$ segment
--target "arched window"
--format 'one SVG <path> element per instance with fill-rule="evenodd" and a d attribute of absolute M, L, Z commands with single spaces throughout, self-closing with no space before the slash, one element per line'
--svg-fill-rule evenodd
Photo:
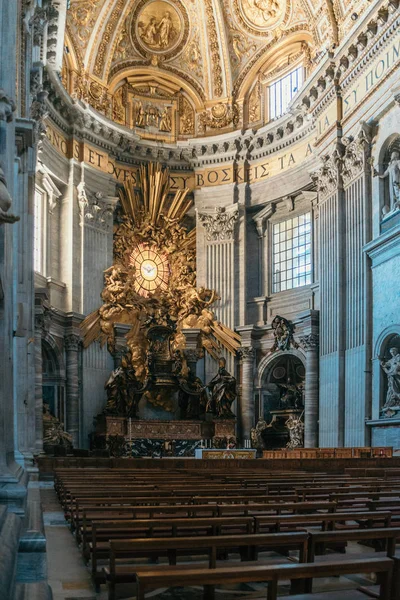
<path fill-rule="evenodd" d="M 303 65 L 299 65 L 278 79 L 272 82 L 269 86 L 269 119 L 272 120 L 279 117 L 285 113 L 291 101 L 303 85 L 304 79 L 304 69 Z"/>
<path fill-rule="evenodd" d="M 42 391 L 43 403 L 48 405 L 51 413 L 55 416 L 65 425 L 65 401 L 64 386 L 65 382 L 60 371 L 60 366 L 56 354 L 51 346 L 48 342 L 44 341 L 42 343 Z"/>

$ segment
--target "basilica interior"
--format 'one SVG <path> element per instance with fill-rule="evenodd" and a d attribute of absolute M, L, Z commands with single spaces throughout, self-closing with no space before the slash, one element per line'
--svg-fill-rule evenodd
<path fill-rule="evenodd" d="M 303 600 L 400 600 L 400 196 L 400 0 L 0 0 L 0 600 L 199 600 L 292 599 Z"/>

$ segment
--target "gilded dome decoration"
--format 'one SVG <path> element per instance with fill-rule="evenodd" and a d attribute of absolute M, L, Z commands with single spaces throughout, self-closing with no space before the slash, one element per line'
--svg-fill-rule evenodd
<path fill-rule="evenodd" d="M 359 4 L 359 0 L 335 0 L 331 3 L 324 0 L 109 0 L 71 0 L 67 16 L 66 52 L 62 77 L 68 92 L 75 98 L 88 102 L 93 108 L 132 130 L 141 138 L 173 143 L 180 139 L 226 132 L 250 125 L 260 127 L 269 121 L 271 113 L 268 108 L 269 87 L 296 68 L 303 68 L 301 82 L 310 74 L 321 56 L 347 32 L 347 21 Z"/>
<path fill-rule="evenodd" d="M 178 0 L 143 0 L 138 3 L 133 12 L 131 22 L 131 37 L 134 47 L 144 56 L 158 55 L 164 59 L 168 59 L 182 51 L 188 39 L 189 27 L 189 22 L 187 12 L 184 5 Z"/>
<path fill-rule="evenodd" d="M 286 5 L 286 0 L 240 0 L 237 4 L 241 16 L 245 21 L 249 27 L 264 30 L 274 27 L 279 23 L 280 23 L 285 15 Z"/>

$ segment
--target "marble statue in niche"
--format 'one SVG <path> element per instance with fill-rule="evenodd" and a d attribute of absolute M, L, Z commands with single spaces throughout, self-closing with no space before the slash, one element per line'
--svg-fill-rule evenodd
<path fill-rule="evenodd" d="M 383 210 L 383 216 L 389 212 L 392 212 L 400 208 L 400 153 L 394 150 L 391 154 L 390 161 L 386 170 L 382 175 L 378 175 L 379 179 L 384 179 L 388 178 L 389 184 L 389 193 L 390 207 L 385 206 Z"/>
<path fill-rule="evenodd" d="M 390 355 L 389 359 L 381 361 L 381 366 L 387 377 L 388 388 L 386 397 L 386 401 L 383 407 L 383 411 L 396 407 L 400 407 L 400 350 L 396 347 L 389 348 Z"/>

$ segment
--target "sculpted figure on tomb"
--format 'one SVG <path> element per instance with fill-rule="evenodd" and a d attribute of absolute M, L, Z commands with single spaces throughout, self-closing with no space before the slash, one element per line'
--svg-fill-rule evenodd
<path fill-rule="evenodd" d="M 389 184 L 390 212 L 400 208 L 400 153 L 394 150 L 391 155 L 390 161 L 386 170 L 382 175 L 378 175 L 380 179 L 384 179 L 388 178 Z"/>
<path fill-rule="evenodd" d="M 262 433 L 268 426 L 265 420 L 259 419 L 255 427 L 251 429 L 251 439 L 252 447 L 256 449 L 263 449 L 264 446 L 262 437 Z"/>
<path fill-rule="evenodd" d="M 44 446 L 49 445 L 60 445 L 69 449 L 72 448 L 72 436 L 64 430 L 63 424 L 51 413 L 49 405 L 45 403 L 43 405 L 43 442 Z"/>
<path fill-rule="evenodd" d="M 398 348 L 394 347 L 389 350 L 391 357 L 387 360 L 381 361 L 382 368 L 387 375 L 388 387 L 385 404 L 383 407 L 384 410 L 390 408 L 400 406 L 400 353 Z"/>
<path fill-rule="evenodd" d="M 304 424 L 300 417 L 296 417 L 292 414 L 286 422 L 286 427 L 289 431 L 290 439 L 286 447 L 289 449 L 293 449 L 303 447 L 304 443 Z"/>
<path fill-rule="evenodd" d="M 303 392 L 302 387 L 298 386 L 292 382 L 292 381 L 289 377 L 286 384 L 277 384 L 281 391 L 280 401 L 279 405 L 281 409 L 298 409 L 303 407 Z"/>
<path fill-rule="evenodd" d="M 212 413 L 219 418 L 236 418 L 231 409 L 232 404 L 237 397 L 236 384 L 236 380 L 226 369 L 226 362 L 225 358 L 219 358 L 219 369 L 217 374 L 209 383 L 207 387 L 210 390 L 211 398 L 207 405 L 206 411 Z"/>

